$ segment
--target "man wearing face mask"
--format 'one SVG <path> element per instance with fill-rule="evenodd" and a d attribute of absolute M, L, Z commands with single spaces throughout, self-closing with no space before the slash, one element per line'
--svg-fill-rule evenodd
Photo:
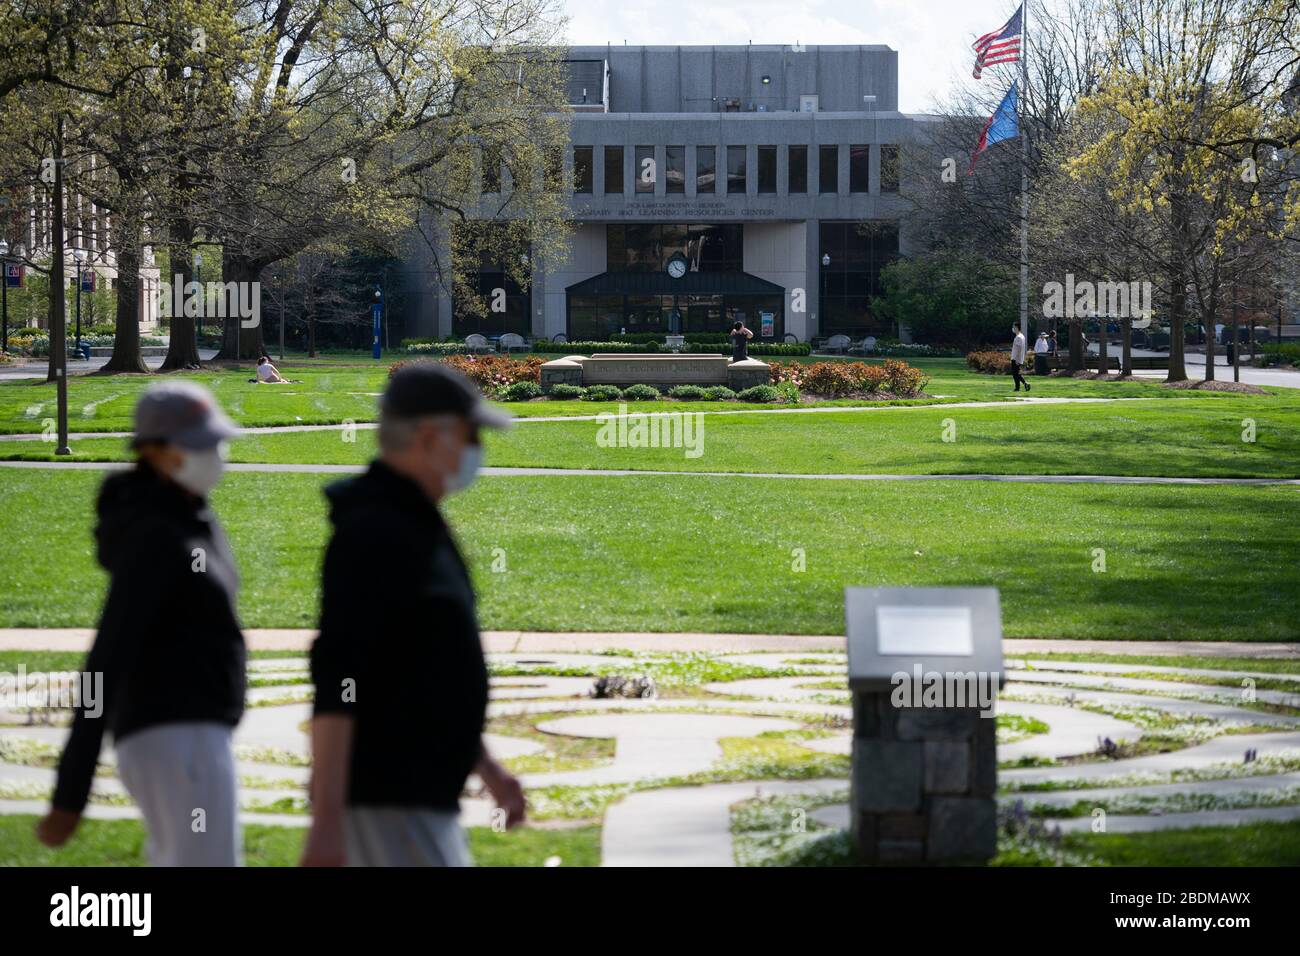
<path fill-rule="evenodd" d="M 459 797 L 471 772 L 476 773 L 504 812 L 507 827 L 522 821 L 526 807 L 519 782 L 491 758 L 481 740 L 488 698 L 488 677 L 479 636 L 472 585 L 463 560 L 437 506 L 441 499 L 470 485 L 482 461 L 479 427 L 506 428 L 510 419 L 487 404 L 465 378 L 440 363 L 416 363 L 394 373 L 380 404 L 379 456 L 364 474 L 327 488 L 334 531 L 323 565 L 320 631 L 311 651 L 314 697 L 311 798 L 313 819 L 302 858 L 303 865 L 454 866 L 471 864 L 459 817 Z"/>
<path fill-rule="evenodd" d="M 236 614 L 237 575 L 228 542 L 205 499 L 224 471 L 224 443 L 239 432 L 204 388 L 178 380 L 154 386 L 142 396 L 135 410 L 136 467 L 109 476 L 100 488 L 96 535 L 99 561 L 110 575 L 108 595 L 84 672 L 102 676 L 101 700 L 81 699 L 59 765 L 50 813 L 37 825 L 37 837 L 48 846 L 61 846 L 77 827 L 91 789 L 105 728 L 112 734 L 120 779 L 144 815 L 150 862 L 162 866 L 235 866 L 242 858 L 231 733 L 243 714 L 246 648 Z M 203 827 L 196 827 L 198 809 L 203 813 Z"/>

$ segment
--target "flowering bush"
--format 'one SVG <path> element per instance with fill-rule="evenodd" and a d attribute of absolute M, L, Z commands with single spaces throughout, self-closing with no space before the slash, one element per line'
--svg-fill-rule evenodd
<path fill-rule="evenodd" d="M 884 390 L 900 398 L 912 398 L 921 394 L 929 380 L 924 372 L 901 361 L 890 359 L 886 359 L 883 365 Z"/>
<path fill-rule="evenodd" d="M 827 397 L 841 397 L 857 394 L 891 394 L 902 399 L 920 396 L 929 378 L 921 371 L 901 361 L 888 359 L 882 364 L 870 364 L 862 362 L 819 362 L 808 365 L 771 363 L 773 384 L 789 383 L 799 390 Z"/>
<path fill-rule="evenodd" d="M 988 374 L 1010 374 L 1010 355 L 1004 352 L 994 351 L 973 351 L 966 355 L 967 366 L 977 372 Z"/>
<path fill-rule="evenodd" d="M 544 360 L 537 356 L 515 359 L 502 355 L 487 354 L 483 355 L 452 355 L 438 361 L 466 376 L 486 396 L 495 397 L 512 385 L 520 381 L 540 382 L 540 370 Z M 390 376 L 410 362 L 405 361 L 396 363 L 390 367 Z"/>

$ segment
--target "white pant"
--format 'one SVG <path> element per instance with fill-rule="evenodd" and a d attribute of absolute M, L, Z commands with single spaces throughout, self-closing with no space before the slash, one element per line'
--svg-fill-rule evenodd
<path fill-rule="evenodd" d="M 233 728 L 225 724 L 196 722 L 161 725 L 133 733 L 115 744 L 120 779 L 142 811 L 148 835 L 147 852 L 153 866 L 237 866 L 243 863 L 236 778 L 231 743 Z"/>
<path fill-rule="evenodd" d="M 351 866 L 458 867 L 472 865 L 465 834 L 459 823 L 459 813 L 391 807 L 350 807 L 345 812 L 344 822 L 347 864 Z"/>

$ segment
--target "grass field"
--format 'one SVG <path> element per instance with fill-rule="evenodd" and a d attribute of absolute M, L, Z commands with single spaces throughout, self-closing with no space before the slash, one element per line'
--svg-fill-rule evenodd
<path fill-rule="evenodd" d="M 483 627 L 500 629 L 677 631 L 842 634 L 845 585 L 991 585 L 1001 589 L 1006 635 L 1016 637 L 1284 640 L 1300 638 L 1300 582 L 1292 563 L 1300 548 L 1300 494 L 1288 487 L 1050 486 L 933 481 L 921 484 L 684 477 L 488 477 L 446 505 L 476 575 Z M 0 626 L 90 626 L 96 621 L 105 578 L 93 563 L 90 529 L 98 472 L 0 470 L 0 562 L 14 584 L 0 591 Z M 316 620 L 318 564 L 327 529 L 321 488 L 332 475 L 235 473 L 213 495 L 242 569 L 241 611 L 247 627 L 312 626 Z M 503 550 L 507 573 L 490 572 L 494 548 Z M 1093 572 L 1095 548 L 1105 549 L 1106 572 Z M 807 570 L 791 570 L 801 548 Z"/>
<path fill-rule="evenodd" d="M 288 378 L 302 380 L 300 385 L 271 386 L 252 384 L 253 367 L 176 374 L 211 388 L 233 419 L 245 426 L 316 424 L 375 420 L 375 399 L 385 384 L 389 364 L 404 357 L 397 355 L 377 363 L 287 366 L 283 371 Z M 131 413 L 139 393 L 151 383 L 173 376 L 141 375 L 121 376 L 81 375 L 69 379 L 69 427 L 71 432 L 122 431 L 130 429 Z M 959 359 L 931 359 L 912 362 L 932 377 L 926 394 L 961 401 L 998 401 L 1014 397 L 1008 377 L 972 374 Z M 0 433 L 40 433 L 46 419 L 55 416 L 55 386 L 38 379 L 0 381 Z M 1157 382 L 1102 382 L 1064 378 L 1037 379 L 1032 395 L 1036 397 L 1143 397 L 1176 400 L 1186 399 L 1186 393 L 1165 388 Z M 594 414 L 602 403 L 543 401 L 509 406 L 516 415 Z M 644 403 L 644 411 L 660 406 L 674 410 L 719 409 L 719 403 Z M 1207 394 L 1211 400 L 1232 401 L 1233 395 Z M 726 408 L 761 407 L 727 403 Z"/>
<path fill-rule="evenodd" d="M 603 424 L 597 421 L 526 422 L 507 433 L 487 435 L 488 463 L 497 466 L 812 474 L 910 473 L 915 474 L 1085 474 L 1196 477 L 1300 477 L 1300 396 L 1293 398 L 1223 397 L 1075 405 L 960 408 L 939 407 L 808 414 L 758 411 L 748 414 L 705 414 L 699 457 L 687 457 L 682 448 L 599 447 L 595 439 Z M 231 444 L 231 459 L 238 462 L 361 464 L 375 455 L 375 431 L 361 428 L 349 434 L 339 430 L 248 435 Z M 129 460 L 132 456 L 123 438 L 76 440 L 73 458 L 94 461 Z M 46 442 L 0 442 L 0 459 L 47 460 L 55 457 Z M 618 413 L 618 405 L 566 403 L 583 405 L 585 414 Z M 1247 422 L 1253 423 L 1253 441 L 1243 441 Z M 628 414 L 645 410 L 634 404 Z"/>
<path fill-rule="evenodd" d="M 54 851 L 39 844 L 31 834 L 37 818 L 29 815 L 0 816 L 0 866 L 143 866 L 147 863 L 144 851 L 145 834 L 141 822 L 134 820 L 84 820 L 72 840 L 64 847 Z M 471 852 L 476 865 L 497 867 L 557 865 L 572 866 L 595 866 L 599 864 L 599 827 L 587 826 L 565 829 L 524 828 L 502 834 L 483 827 L 467 828 Z M 243 829 L 245 866 L 296 866 L 300 857 L 306 829 L 247 824 Z"/>

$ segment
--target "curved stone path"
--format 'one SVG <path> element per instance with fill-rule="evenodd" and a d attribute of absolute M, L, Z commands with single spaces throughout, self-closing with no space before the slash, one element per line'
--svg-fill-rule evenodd
<path fill-rule="evenodd" d="M 730 818 L 736 804 L 760 796 L 808 794 L 821 800 L 848 787 L 847 779 L 759 780 L 670 787 L 655 786 L 672 778 L 704 779 L 722 767 L 722 741 L 776 735 L 784 760 L 803 749 L 811 762 L 851 751 L 847 692 L 815 685 L 844 680 L 846 658 L 838 652 L 727 653 L 718 658 L 726 664 L 772 670 L 775 676 L 707 683 L 694 695 L 646 699 L 593 699 L 587 696 L 594 678 L 572 675 L 581 670 L 653 674 L 670 655 L 656 650 L 634 657 L 576 652 L 515 651 L 488 655 L 495 666 L 516 672 L 492 677 L 489 715 L 531 720 L 530 736 L 487 735 L 487 747 L 503 760 L 550 753 L 549 736 L 613 739 L 614 758 L 600 767 L 523 775 L 525 787 L 630 788 L 603 811 L 602 858 L 606 865 L 733 865 Z M 1025 758 L 1078 762 L 1000 770 L 1001 803 L 1059 809 L 1086 803 L 1107 811 L 1107 833 L 1300 819 L 1300 717 L 1243 707 L 1241 680 L 1297 681 L 1300 677 L 1232 669 L 1229 657 L 1216 660 L 1216 669 L 1194 672 L 1221 682 L 1214 686 L 1178 679 L 1193 672 L 1171 666 L 1053 662 L 1033 657 L 1008 659 L 1009 682 L 996 710 L 1039 720 L 1048 730 L 998 746 L 1003 765 Z M 262 808 L 279 800 L 305 801 L 310 703 L 264 703 L 311 692 L 309 684 L 276 683 L 250 689 L 251 706 L 236 734 L 244 821 L 305 826 L 306 814 L 265 812 Z M 1117 760 L 1096 759 L 1098 739 L 1135 742 L 1144 734 L 1144 714 L 1158 714 L 1207 740 L 1177 750 Z M 0 761 L 0 813 L 43 813 L 44 803 L 31 797 L 53 786 L 54 769 Z M 136 809 L 101 801 L 123 799 L 123 787 L 112 774 L 97 776 L 89 817 L 130 818 Z M 19 740 L 59 748 L 68 731 L 61 726 L 0 726 L 0 749 Z M 252 660 L 249 672 L 260 681 L 301 681 L 307 662 L 300 657 Z M 493 809 L 472 780 L 461 810 L 465 825 L 487 826 Z M 843 825 L 848 810 L 830 805 L 811 814 L 821 826 Z M 1091 815 L 1047 820 L 1065 832 L 1089 832 Z M 1297 693 L 1255 690 L 1257 701 L 1294 706 Z M 1270 732 L 1224 733 L 1247 724 L 1275 729 Z M 1084 709 L 1079 704 L 1113 709 L 1119 717 Z M 115 767 L 111 746 L 102 755 L 107 769 Z M 1259 763 L 1246 765 L 1246 751 L 1257 751 Z M 1058 789 L 1031 792 L 1020 788 L 1045 785 Z M 806 727 L 818 729 L 814 735 L 788 733 Z M 729 775 L 746 764 L 728 761 Z"/>

